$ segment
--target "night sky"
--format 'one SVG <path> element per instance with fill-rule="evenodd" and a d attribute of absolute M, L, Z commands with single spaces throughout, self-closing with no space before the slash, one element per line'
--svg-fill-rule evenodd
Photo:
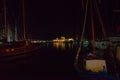
<path fill-rule="evenodd" d="M 29 38 L 38 39 L 53 39 L 57 37 L 64 36 L 68 37 L 72 37 L 74 38 L 81 35 L 82 28 L 83 24 L 84 16 L 85 13 L 82 7 L 82 1 L 82 0 L 24 0 L 25 2 L 25 13 L 27 37 Z M 104 25 L 107 33 L 111 32 L 114 28 L 112 27 L 119 25 L 120 18 L 120 12 L 119 14 L 114 13 L 117 17 L 119 20 L 115 26 L 112 22 L 113 18 L 115 19 L 117 19 L 113 17 L 112 9 L 120 9 L 119 2 L 120 4 L 120 1 L 118 0 L 108 1 L 110 0 L 96 0 L 98 1 L 98 5 L 100 8 L 101 15 L 103 19 Z M 10 25 L 13 26 L 17 25 L 19 30 L 18 31 L 19 35 L 22 36 L 22 15 L 22 0 L 7 0 L 7 20 Z M 3 16 L 3 3 L 2 5 L 3 0 L 0 0 L 1 7 L 0 11 L 1 15 L 2 16 Z M 91 26 L 89 21 L 88 22 L 86 27 Z M 3 17 L 2 17 L 1 18 L 1 23 L 3 26 Z M 86 33 L 88 33 L 89 29 L 90 28 L 87 28 Z M 87 20 L 89 20 L 90 15 L 88 15 Z M 97 33 L 99 31 L 99 27 L 98 30 L 96 29 Z M 112 34 L 110 35 L 114 34 L 115 29 Z M 85 2 L 85 0 L 83 0 L 84 4 Z M 115 24 L 116 21 L 114 21 Z"/>

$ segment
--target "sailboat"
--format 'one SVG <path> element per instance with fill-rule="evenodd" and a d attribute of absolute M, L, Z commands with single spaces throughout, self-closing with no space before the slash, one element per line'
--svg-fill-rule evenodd
<path fill-rule="evenodd" d="M 24 39 L 20 40 L 10 41 L 9 43 L 8 38 L 8 32 L 10 33 L 10 31 L 8 31 L 8 29 L 9 28 L 7 24 L 6 9 L 6 0 L 2 0 L 4 1 L 4 35 L 3 39 L 4 37 L 2 44 L 0 44 L 0 57 L 12 56 L 20 54 L 30 53 L 29 52 L 37 50 L 39 48 L 38 44 L 36 47 L 36 44 L 30 43 L 30 42 L 26 37 L 26 30 L 25 21 L 24 6 L 24 0 L 22 0 L 23 4 L 22 2 L 22 8 L 23 12 L 22 10 L 23 20 L 23 28 L 24 36 L 23 34 Z M 15 31 L 16 31 L 15 33 L 18 34 L 16 32 L 17 32 L 17 29 L 15 26 Z M 16 38 L 18 37 L 15 35 L 15 39 Z"/>
<path fill-rule="evenodd" d="M 102 27 L 102 33 L 104 34 L 104 38 L 106 38 L 103 40 L 107 40 L 106 34 L 104 29 L 101 17 L 99 11 L 96 0 L 87 0 L 85 1 L 86 3 L 85 15 L 84 20 L 83 29 L 82 33 L 79 47 L 75 58 L 75 62 L 74 65 L 76 70 L 79 74 L 79 76 L 83 78 L 80 79 L 87 80 L 117 80 L 117 79 L 119 80 L 118 74 L 116 72 L 116 67 L 113 54 L 112 51 L 109 46 L 110 46 L 110 45 L 102 49 L 100 48 L 96 48 L 95 31 L 94 23 L 93 12 L 93 5 L 95 9 L 96 6 L 98 17 L 100 18 L 98 18 Z M 86 22 L 88 10 L 88 5 L 90 6 L 89 9 L 90 8 L 91 24 L 92 32 L 91 30 L 92 34 L 92 40 L 86 41 L 85 42 L 87 42 L 87 44 L 84 43 L 85 27 L 86 29 Z M 84 47 L 83 43 L 84 44 L 86 45 Z M 94 2 L 94 6 L 93 4 Z M 102 39 L 101 40 L 102 42 Z"/>

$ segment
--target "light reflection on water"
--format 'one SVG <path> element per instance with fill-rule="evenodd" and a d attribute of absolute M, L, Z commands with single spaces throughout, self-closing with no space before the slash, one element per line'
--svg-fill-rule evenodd
<path fill-rule="evenodd" d="M 69 48 L 74 48 L 72 47 L 79 45 L 74 42 L 55 42 L 57 43 L 53 43 L 53 47 L 57 49 L 62 49 L 63 50 Z"/>
<path fill-rule="evenodd" d="M 53 42 L 53 47 L 55 47 L 57 49 L 64 49 L 68 47 L 68 48 L 72 47 L 72 44 L 68 43 L 58 42 L 54 43 Z"/>
<path fill-rule="evenodd" d="M 49 43 L 45 43 L 40 46 L 45 47 L 49 47 L 47 48 L 54 47 L 52 48 L 64 50 L 70 48 L 72 48 L 78 45 L 78 43 L 74 42 L 51 42 Z"/>

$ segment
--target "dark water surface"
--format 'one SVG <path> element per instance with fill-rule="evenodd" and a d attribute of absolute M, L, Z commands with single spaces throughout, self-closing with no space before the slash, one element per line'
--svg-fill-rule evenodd
<path fill-rule="evenodd" d="M 18 80 L 37 80 L 35 79 L 44 80 L 76 80 L 78 79 L 78 75 L 73 66 L 76 53 L 77 49 L 77 46 L 71 43 L 66 44 L 66 45 L 63 43 L 58 43 L 52 44 L 54 43 L 47 43 L 49 44 L 45 44 L 39 45 L 42 47 L 37 51 L 33 52 L 22 55 L 16 56 L 11 57 L 3 59 L 0 60 L 0 75 L 1 79 L 0 80 L 10 80 L 14 79 Z"/>

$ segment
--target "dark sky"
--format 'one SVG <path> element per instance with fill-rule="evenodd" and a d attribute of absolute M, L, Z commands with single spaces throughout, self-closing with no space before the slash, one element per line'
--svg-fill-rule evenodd
<path fill-rule="evenodd" d="M 80 29 L 77 27 L 81 25 L 80 24 L 82 17 L 81 19 L 82 14 L 80 6 L 81 8 L 81 2 L 79 1 L 74 2 L 76 1 L 61 0 L 57 1 L 59 0 L 50 0 L 44 1 L 46 0 L 40 1 L 36 0 L 35 2 L 31 1 L 29 5 L 29 9 L 30 13 L 29 15 L 30 23 L 29 21 L 30 25 L 31 26 L 35 28 L 33 30 L 37 31 L 36 32 L 35 34 L 39 36 L 41 38 L 54 38 L 62 36 L 62 35 L 68 37 L 72 37 L 76 36 L 77 31 L 79 31 L 76 29 Z"/>
<path fill-rule="evenodd" d="M 25 11 L 26 27 L 27 35 L 29 38 L 40 39 L 51 39 L 62 36 L 70 37 L 74 37 L 82 35 L 81 34 L 83 24 L 84 14 L 85 14 L 83 10 L 82 9 L 82 0 L 25 0 Z M 22 13 L 21 11 L 22 7 L 22 0 L 7 0 L 7 15 L 9 23 L 11 23 L 11 25 L 13 25 L 17 24 L 19 31 L 19 35 L 20 33 L 22 37 L 22 33 Z M 108 33 L 113 29 L 112 25 L 114 25 L 111 23 L 112 19 L 112 9 L 120 9 L 120 6 L 118 6 L 120 1 L 118 0 L 108 1 L 110 0 L 97 0 L 99 4 L 97 5 L 100 7 L 100 11 L 102 16 L 104 19 L 103 19 L 105 26 L 110 26 L 105 28 L 108 29 L 107 32 Z M 88 21 L 87 26 L 91 26 L 89 21 Z M 87 20 L 89 20 L 90 17 L 90 15 L 88 15 Z M 4 0 L 0 0 L 1 2 L 1 7 L 2 9 L 2 1 Z M 1 9 L 1 14 L 3 10 Z M 89 29 L 85 30 L 88 31 L 89 31 Z M 84 0 L 83 0 L 84 2 L 86 1 Z M 117 23 L 119 23 L 118 21 Z M 109 24 L 110 22 L 111 24 Z"/>

